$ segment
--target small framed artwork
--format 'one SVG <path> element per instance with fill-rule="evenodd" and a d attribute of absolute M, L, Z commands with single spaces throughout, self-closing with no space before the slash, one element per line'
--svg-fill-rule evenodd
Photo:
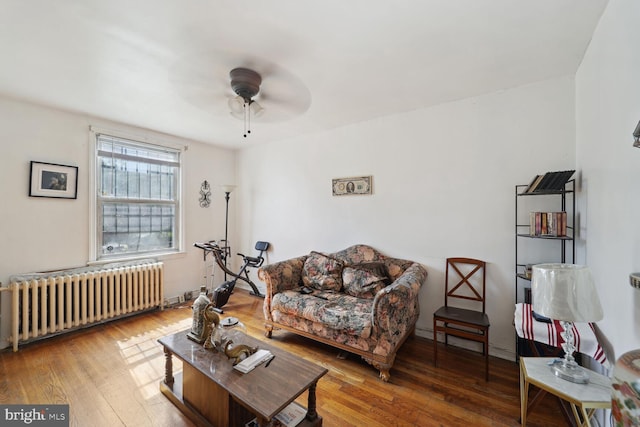
<path fill-rule="evenodd" d="M 30 180 L 29 197 L 36 197 L 63 198 L 73 199 L 77 199 L 77 188 L 78 166 L 71 166 L 31 161 L 30 170 Z"/>
<path fill-rule="evenodd" d="M 334 196 L 351 195 L 372 195 L 372 176 L 362 176 L 360 177 L 337 178 L 332 180 L 332 190 Z"/>

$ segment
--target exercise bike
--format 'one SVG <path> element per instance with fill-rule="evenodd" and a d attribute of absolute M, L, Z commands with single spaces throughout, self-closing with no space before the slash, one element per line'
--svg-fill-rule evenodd
<path fill-rule="evenodd" d="M 228 269 L 225 263 L 227 255 L 227 247 L 221 247 L 214 241 L 203 243 L 195 243 L 194 245 L 204 251 L 205 260 L 208 253 L 212 253 L 218 266 L 227 274 L 231 275 L 233 279 L 223 283 L 213 291 L 212 302 L 214 305 L 214 310 L 219 313 L 223 313 L 222 307 L 227 303 L 235 287 L 237 280 L 242 280 L 251 286 L 252 290 L 249 294 L 264 298 L 257 287 L 250 279 L 248 273 L 248 268 L 259 268 L 264 262 L 263 254 L 270 246 L 269 242 L 259 241 L 255 244 L 255 249 L 259 251 L 258 257 L 251 257 L 240 253 L 236 254 L 243 258 L 243 263 L 239 272 L 235 273 Z"/>

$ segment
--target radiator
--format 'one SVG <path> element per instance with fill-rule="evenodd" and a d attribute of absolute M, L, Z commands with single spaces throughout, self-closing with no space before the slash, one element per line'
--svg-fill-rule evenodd
<path fill-rule="evenodd" d="M 111 264 L 107 266 L 12 276 L 8 288 L 12 296 L 12 329 L 10 338 L 14 351 L 18 351 L 18 344 L 27 342 L 145 311 L 159 307 L 164 309 L 163 274 L 163 263 L 154 261 L 132 264 Z"/>

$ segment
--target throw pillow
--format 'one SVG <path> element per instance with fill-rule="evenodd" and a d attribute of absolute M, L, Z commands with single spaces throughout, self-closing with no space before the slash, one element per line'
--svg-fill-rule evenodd
<path fill-rule="evenodd" d="M 342 277 L 345 293 L 355 297 L 364 298 L 371 298 L 375 297 L 376 293 L 380 290 L 392 283 L 387 273 L 386 267 L 383 263 L 375 262 L 348 266 L 344 268 Z"/>
<path fill-rule="evenodd" d="M 338 260 L 321 253 L 313 251 L 306 259 L 303 267 L 302 278 L 304 285 L 310 287 L 320 290 L 327 290 L 340 291 L 343 285 L 342 278 L 343 263 Z"/>

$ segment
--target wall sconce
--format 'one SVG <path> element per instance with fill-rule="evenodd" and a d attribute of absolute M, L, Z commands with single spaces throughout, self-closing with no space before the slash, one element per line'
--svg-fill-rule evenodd
<path fill-rule="evenodd" d="M 633 133 L 635 140 L 633 144 L 634 147 L 636 147 L 640 148 L 640 122 L 639 120 L 638 124 Z"/>

